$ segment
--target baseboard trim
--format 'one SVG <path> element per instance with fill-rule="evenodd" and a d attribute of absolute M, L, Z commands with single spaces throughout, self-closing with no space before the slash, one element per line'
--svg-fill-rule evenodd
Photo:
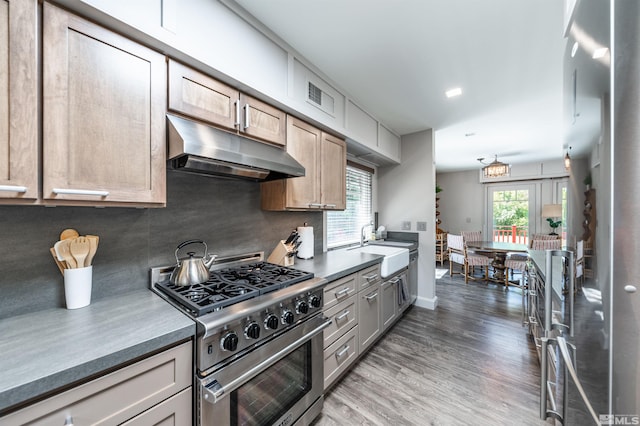
<path fill-rule="evenodd" d="M 432 298 L 426 298 L 418 296 L 415 302 L 415 306 L 416 306 L 432 310 L 435 310 L 438 304 L 438 298 L 439 297 L 435 296 Z"/>

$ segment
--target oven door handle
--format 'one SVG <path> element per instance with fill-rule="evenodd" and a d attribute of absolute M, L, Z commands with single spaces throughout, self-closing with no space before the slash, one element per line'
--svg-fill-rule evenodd
<path fill-rule="evenodd" d="M 202 386 L 203 390 L 204 398 L 207 402 L 214 404 L 220 401 L 226 395 L 239 387 L 258 373 L 274 364 L 286 355 L 301 345 L 314 337 L 332 324 L 332 319 L 323 317 L 323 323 L 274 354 L 265 359 L 240 375 L 233 380 L 223 386 L 216 380 L 206 385 Z"/>

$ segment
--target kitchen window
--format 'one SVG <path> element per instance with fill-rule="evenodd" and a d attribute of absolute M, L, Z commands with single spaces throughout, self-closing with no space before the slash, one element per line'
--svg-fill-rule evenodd
<path fill-rule="evenodd" d="M 343 211 L 331 211 L 327 212 L 327 247 L 329 249 L 352 244 L 359 243 L 362 226 L 371 223 L 372 219 L 372 192 L 373 170 L 367 167 L 349 161 L 347 165 L 346 182 L 346 209 Z"/>

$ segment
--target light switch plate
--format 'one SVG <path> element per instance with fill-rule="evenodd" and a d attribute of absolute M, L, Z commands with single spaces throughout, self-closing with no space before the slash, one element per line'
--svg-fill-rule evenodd
<path fill-rule="evenodd" d="M 409 221 L 402 221 L 401 225 L 401 229 L 404 230 L 411 230 L 411 222 Z"/>
<path fill-rule="evenodd" d="M 427 223 L 423 221 L 418 221 L 416 225 L 417 227 L 417 231 L 426 231 L 427 229 Z"/>

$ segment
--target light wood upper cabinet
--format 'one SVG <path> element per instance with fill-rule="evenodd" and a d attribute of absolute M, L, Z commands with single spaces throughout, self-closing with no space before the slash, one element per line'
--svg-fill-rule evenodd
<path fill-rule="evenodd" d="M 269 210 L 344 209 L 346 204 L 346 145 L 344 141 L 321 131 L 313 126 L 291 116 L 287 116 L 287 138 L 286 151 L 305 168 L 305 176 L 261 183 L 262 209 Z"/>
<path fill-rule="evenodd" d="M 344 141 L 329 134 L 322 132 L 320 172 L 321 203 L 328 209 L 344 210 L 346 207 L 346 145 Z"/>
<path fill-rule="evenodd" d="M 166 137 L 165 124 L 166 102 L 166 68 L 164 56 L 81 18 L 45 3 L 43 15 L 43 200 L 52 204 L 96 204 L 164 206 L 166 200 Z"/>
<path fill-rule="evenodd" d="M 38 155 L 37 63 L 36 34 L 37 0 L 0 0 L 0 203 L 8 203 L 15 204 L 36 202 L 38 197 L 38 178 L 39 174 Z"/>
<path fill-rule="evenodd" d="M 227 130 L 233 131 L 255 139 L 280 145 L 285 145 L 286 137 L 286 114 L 274 107 L 247 95 L 209 76 L 173 60 L 169 60 L 169 109 L 204 121 Z"/>

